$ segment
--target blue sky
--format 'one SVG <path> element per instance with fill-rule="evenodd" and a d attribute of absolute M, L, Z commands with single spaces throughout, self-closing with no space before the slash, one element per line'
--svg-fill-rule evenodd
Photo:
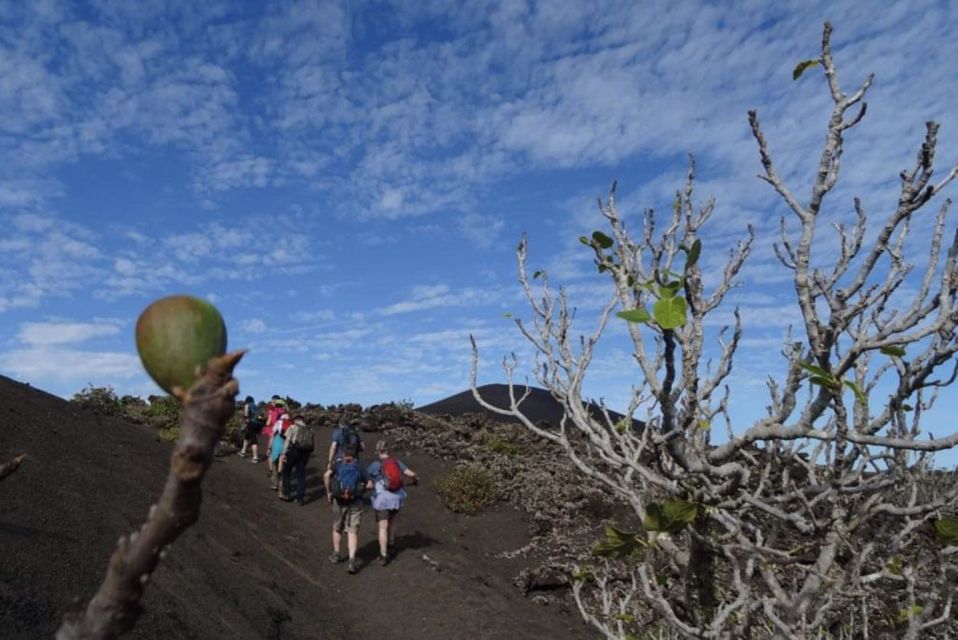
<path fill-rule="evenodd" d="M 0 372 L 66 397 L 89 383 L 143 396 L 157 391 L 139 367 L 133 344 L 134 319 L 153 298 L 185 292 L 214 300 L 228 321 L 231 347 L 251 348 L 238 373 L 243 391 L 261 397 L 277 392 L 316 402 L 433 401 L 468 386 L 469 332 L 477 334 L 483 357 L 482 382 L 498 381 L 497 362 L 510 350 L 525 358 L 531 352 L 504 313 L 530 317 L 515 278 L 515 245 L 523 231 L 529 235 L 531 266 L 547 268 L 555 281 L 567 285 L 586 331 L 610 292 L 576 238 L 602 225 L 593 202 L 618 178 L 620 211 L 634 218 L 647 206 L 667 210 L 691 152 L 699 159 L 699 196 L 715 195 L 718 207 L 704 238 L 703 264 L 716 269 L 749 221 L 757 227 L 756 249 L 717 324 L 741 306 L 747 332 L 733 383 L 732 416 L 747 422 L 764 408 L 764 376 L 780 374 L 783 330 L 798 317 L 793 295 L 770 250 L 782 206 L 756 175 L 761 169 L 745 115 L 757 107 L 781 172 L 799 192 L 811 179 L 830 104 L 820 72 L 791 81 L 794 63 L 817 55 L 823 19 L 832 19 L 837 63 L 846 87 L 876 72 L 866 121 L 848 136 L 843 177 L 826 212 L 836 220 L 849 216 L 851 195 L 860 194 L 877 219 L 895 205 L 898 172 L 912 163 L 926 119 L 941 121 L 939 162 L 958 158 L 958 13 L 947 2 L 857 3 L 673 2 L 346 2 L 224 3 L 37 2 L 0 4 L 0 224 Z M 621 409 L 636 378 L 621 327 L 612 325 L 585 390 Z"/>

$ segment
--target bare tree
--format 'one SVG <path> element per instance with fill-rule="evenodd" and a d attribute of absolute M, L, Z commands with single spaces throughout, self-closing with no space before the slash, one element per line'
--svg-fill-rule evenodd
<path fill-rule="evenodd" d="M 176 387 L 173 393 L 182 404 L 180 423 L 182 434 L 171 455 L 170 470 L 161 498 L 151 507 L 146 521 L 139 530 L 121 539 L 110 560 L 106 575 L 97 592 L 82 612 L 65 620 L 56 635 L 57 640 L 106 640 L 115 638 L 132 629 L 141 611 L 139 602 L 145 587 L 169 545 L 182 533 L 197 521 L 200 509 L 202 480 L 212 461 L 215 447 L 229 418 L 234 414 L 238 384 L 231 374 L 245 352 L 238 351 L 211 359 L 199 372 L 198 378 L 188 392 Z"/>
<path fill-rule="evenodd" d="M 938 125 L 930 122 L 914 167 L 902 172 L 898 204 L 872 239 L 862 201 L 854 199 L 855 224 L 835 226 L 840 246 L 834 260 L 815 247 L 822 204 L 837 182 L 846 133 L 863 119 L 871 76 L 851 95 L 841 89 L 830 49 L 831 25 L 825 24 L 819 58 L 799 64 L 794 75 L 821 64 L 834 103 L 810 198 L 803 200 L 779 176 L 755 111 L 748 116 L 764 170 L 761 178 L 773 187 L 794 215 L 798 233 L 790 233 L 783 217 L 776 255 L 791 275 L 801 313 L 803 336 L 787 337 L 782 353 L 787 371 L 783 381 L 769 376 L 767 415 L 746 428 L 731 427 L 729 378 L 742 335 L 740 315 L 718 335 L 719 354 L 715 363 L 706 356 L 705 318 L 721 305 L 753 247 L 753 230 L 732 250 L 716 288 L 706 292 L 698 259 L 703 247 L 699 233 L 713 212 L 713 200 L 693 205 L 694 161 L 660 236 L 652 210 L 646 212 L 641 236 L 633 239 L 616 209 L 614 183 L 607 200 L 598 204 L 612 231 L 581 238 L 616 288 L 590 336 L 573 336 L 573 311 L 562 288 L 555 293 L 542 271 L 528 278 L 526 239 L 518 247 L 519 279 L 534 313 L 532 327 L 516 319 L 519 330 L 536 348 L 536 378 L 565 407 L 559 429 L 542 428 L 522 414 L 523 391 L 513 385 L 516 357 L 504 360 L 512 406 L 499 409 L 482 400 L 477 390 L 478 349 L 473 338 L 473 394 L 487 409 L 515 418 L 531 431 L 561 447 L 578 468 L 631 506 L 642 528 L 636 532 L 608 528 L 596 552 L 608 558 L 577 573 L 573 593 L 582 615 L 608 638 L 625 638 L 641 629 L 651 606 L 666 629 L 660 637 L 719 638 L 887 637 L 889 631 L 914 639 L 955 623 L 952 610 L 958 583 L 958 486 L 953 475 L 933 470 L 931 454 L 958 445 L 958 434 L 924 438 L 920 423 L 942 387 L 955 381 L 958 234 L 945 238 L 950 199 L 940 203 L 934 215 L 924 215 L 926 207 L 958 174 L 957 165 L 936 182 L 932 180 Z M 628 325 L 634 357 L 644 379 L 633 391 L 626 422 L 594 417 L 583 406 L 582 385 L 595 348 L 615 308 Z M 931 225 L 927 264 L 916 274 L 904 255 L 904 243 L 917 220 Z M 713 445 L 712 426 L 723 419 L 728 438 Z M 644 430 L 629 428 L 638 409 L 647 410 Z"/>

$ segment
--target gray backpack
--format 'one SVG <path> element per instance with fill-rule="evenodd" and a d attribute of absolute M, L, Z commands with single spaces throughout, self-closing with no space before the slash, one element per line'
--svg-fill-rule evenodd
<path fill-rule="evenodd" d="M 303 452 L 312 452 L 314 449 L 314 434 L 312 428 L 307 425 L 296 425 L 295 431 L 290 445 Z"/>

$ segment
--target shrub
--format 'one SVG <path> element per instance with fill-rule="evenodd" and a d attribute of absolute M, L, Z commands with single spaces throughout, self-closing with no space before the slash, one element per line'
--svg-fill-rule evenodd
<path fill-rule="evenodd" d="M 122 413 L 122 404 L 112 387 L 94 387 L 92 383 L 74 395 L 70 401 L 83 409 L 97 414 L 114 416 Z"/>
<path fill-rule="evenodd" d="M 522 451 L 522 447 L 519 445 L 507 439 L 501 437 L 495 436 L 485 443 L 486 448 L 493 452 L 511 456 L 519 455 Z"/>
<path fill-rule="evenodd" d="M 445 505 L 453 511 L 473 515 L 479 513 L 482 509 L 495 503 L 501 497 L 501 491 L 494 476 L 488 469 L 475 465 L 463 465 L 455 468 L 451 471 L 440 476 L 435 482 L 435 486 Z"/>

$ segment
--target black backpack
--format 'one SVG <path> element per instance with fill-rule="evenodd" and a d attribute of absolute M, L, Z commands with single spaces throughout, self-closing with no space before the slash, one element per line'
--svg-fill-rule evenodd
<path fill-rule="evenodd" d="M 342 452 L 353 451 L 359 453 L 361 449 L 361 441 L 359 433 L 355 429 L 348 425 L 344 425 L 341 429 L 339 448 L 338 450 L 341 456 L 345 454 Z"/>
<path fill-rule="evenodd" d="M 295 429 L 294 436 L 290 444 L 303 452 L 312 452 L 314 449 L 314 434 L 311 428 L 306 425 L 295 425 L 294 428 Z"/>

